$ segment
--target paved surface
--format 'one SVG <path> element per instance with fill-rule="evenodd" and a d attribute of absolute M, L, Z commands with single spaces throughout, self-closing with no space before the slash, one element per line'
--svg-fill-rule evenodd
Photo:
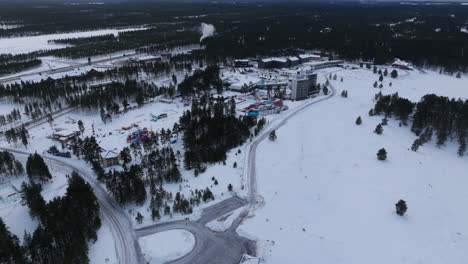
<path fill-rule="evenodd" d="M 137 229 L 136 233 L 138 237 L 145 236 L 164 231 L 176 229 L 182 229 L 191 232 L 195 238 L 195 243 L 194 247 L 190 253 L 182 257 L 167 263 L 194 264 L 223 263 L 223 264 L 238 263 L 243 254 L 254 254 L 256 249 L 255 241 L 244 238 L 238 235 L 235 230 L 241 221 L 235 221 L 229 229 L 223 232 L 213 232 L 204 225 L 209 222 L 216 219 L 225 214 L 233 211 L 247 204 L 246 200 L 236 197 L 232 197 L 212 206 L 208 207 L 203 210 L 201 218 L 196 221 L 187 222 L 183 220 L 157 224 Z"/>

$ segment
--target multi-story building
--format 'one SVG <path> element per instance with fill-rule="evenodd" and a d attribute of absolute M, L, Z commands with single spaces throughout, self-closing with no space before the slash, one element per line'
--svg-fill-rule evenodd
<path fill-rule="evenodd" d="M 317 74 L 308 73 L 304 75 L 298 75 L 294 80 L 293 78 L 291 89 L 291 99 L 294 100 L 299 100 L 307 98 L 309 95 L 318 92 L 316 85 L 317 83 Z"/>

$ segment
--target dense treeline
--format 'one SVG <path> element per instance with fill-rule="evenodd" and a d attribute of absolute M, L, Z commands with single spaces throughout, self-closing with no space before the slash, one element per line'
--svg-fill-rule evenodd
<path fill-rule="evenodd" d="M 106 184 L 107 189 L 114 197 L 120 204 L 125 204 L 129 202 L 134 202 L 138 204 L 142 204 L 146 199 L 146 191 L 145 186 L 142 180 L 143 175 L 143 171 L 140 165 L 131 165 L 128 169 L 126 168 L 122 171 L 112 170 L 107 173 L 105 173 L 102 179 Z"/>
<path fill-rule="evenodd" d="M 97 240 L 97 235 L 96 231 L 100 228 L 101 224 L 99 213 L 100 208 L 96 197 L 90 185 L 83 180 L 75 171 L 69 178 L 66 193 L 63 197 L 56 197 L 49 202 L 45 202 L 40 192 L 42 188 L 37 184 L 23 184 L 22 189 L 25 202 L 29 206 L 32 217 L 38 218 L 40 224 L 32 234 L 25 233 L 23 248 L 25 263 L 88 263 L 88 240 L 93 242 Z"/>
<path fill-rule="evenodd" d="M 414 142 L 411 148 L 413 151 L 417 151 L 419 147 L 432 139 L 435 134 L 437 146 L 442 146 L 448 140 L 457 140 L 459 144 L 458 154 L 461 156 L 465 155 L 467 145 L 468 125 L 468 100 L 455 99 L 433 94 L 426 95 L 416 104 L 395 94 L 390 96 L 381 96 L 373 110 L 377 114 L 384 114 L 388 116 L 394 115 L 406 125 L 406 120 L 408 120 L 410 115 L 412 120 L 411 129 L 418 137 Z"/>
<path fill-rule="evenodd" d="M 0 179 L 4 178 L 2 177 L 18 176 L 24 173 L 24 169 L 21 163 L 17 160 L 16 159 L 13 154 L 7 151 L 2 151 L 4 152 L 0 152 Z"/>
<path fill-rule="evenodd" d="M 63 105 L 74 106 L 81 106 L 90 109 L 105 109 L 107 114 L 111 115 L 123 111 L 127 111 L 128 102 L 135 100 L 140 106 L 147 100 L 160 95 L 168 96 L 172 96 L 176 94 L 175 86 L 171 85 L 167 87 L 162 86 L 160 87 L 144 82 L 138 82 L 137 80 L 143 73 L 147 76 L 158 76 L 171 72 L 171 67 L 166 62 L 155 62 L 157 63 L 140 64 L 136 64 L 107 70 L 103 72 L 92 71 L 80 76 L 68 77 L 68 76 L 58 80 L 43 80 L 39 82 L 23 82 L 4 85 L 0 84 L 0 97 L 10 98 L 16 103 L 21 103 L 25 105 L 24 114 L 32 119 L 35 119 L 62 108 Z M 9 114 L 5 115 L 0 115 L 0 126 L 21 119 L 21 114 L 17 108 Z M 89 88 L 86 83 L 100 81 L 104 82 L 110 79 L 114 81 L 101 87 Z"/>
<path fill-rule="evenodd" d="M 16 73 L 39 65 L 43 62 L 39 59 L 33 59 L 31 60 L 24 61 L 20 61 L 5 63 L 0 63 L 0 75 Z"/>
<path fill-rule="evenodd" d="M 459 146 L 458 155 L 463 156 L 466 151 L 466 144 L 468 132 L 468 100 L 455 99 L 431 94 L 424 96 L 416 106 L 415 112 L 413 116 L 413 123 L 411 129 L 415 134 L 419 136 L 419 140 L 415 145 L 421 145 L 429 140 L 434 132 L 436 136 L 436 144 L 439 146 L 443 145 L 448 139 L 454 139 L 458 140 Z"/>
<path fill-rule="evenodd" d="M 157 27 L 144 30 L 130 31 L 120 32 L 117 36 L 109 35 L 94 37 L 63 39 L 54 40 L 54 42 L 64 44 L 70 44 L 73 46 L 53 50 L 45 51 L 40 55 L 50 55 L 59 57 L 78 58 L 87 57 L 111 53 L 124 50 L 133 50 L 150 45 L 164 45 L 164 49 L 169 49 L 195 43 L 197 43 L 200 33 L 193 30 L 188 30 L 180 31 L 176 29 L 183 28 L 183 25 L 160 25 Z"/>
<path fill-rule="evenodd" d="M 81 2 L 78 4 L 69 4 L 61 2 L 47 2 L 47 8 L 41 8 L 42 3 L 26 3 L 23 1 L 17 1 L 13 2 L 0 2 L 0 15 L 3 23 L 19 25 L 19 27 L 8 29 L 0 29 L 0 37 L 7 37 L 22 35 L 52 34 L 61 32 L 86 31 L 107 28 L 121 28 L 145 25 L 158 25 L 169 22 L 179 23 L 188 20 L 186 16 L 219 12 L 219 7 L 193 3 L 189 5 L 181 5 L 168 2 L 164 3 L 125 2 L 121 2 L 117 4 L 110 4 L 96 5 L 92 3 Z M 199 22 L 203 17 L 190 19 Z"/>
<path fill-rule="evenodd" d="M 418 5 L 413 6 L 388 3 L 382 3 L 371 5 L 348 3 L 331 4 L 327 3 L 284 3 L 257 6 L 254 2 L 231 5 L 211 3 L 195 4 L 167 3 L 163 4 L 141 3 L 93 6 L 93 12 L 80 13 L 86 6 L 69 7 L 63 16 L 63 6 L 50 5 L 46 10 L 23 6 L 18 9 L 25 12 L 19 12 L 9 6 L 0 9 L 0 15 L 4 20 L 24 21 L 24 27 L 7 30 L 0 30 L 0 34 L 8 35 L 34 33 L 46 33 L 116 26 L 152 24 L 147 31 L 122 33 L 117 37 L 112 36 L 96 37 L 78 40 L 67 40 L 78 46 L 54 51 L 47 55 L 68 56 L 75 57 L 119 50 L 132 49 L 149 52 L 157 52 L 172 47 L 198 42 L 200 35 L 196 30 L 202 22 L 214 24 L 217 34 L 203 41 L 207 48 L 205 58 L 210 62 L 219 62 L 230 58 L 253 57 L 286 54 L 293 48 L 304 49 L 321 49 L 332 56 L 336 54 L 347 59 L 375 60 L 378 64 L 392 60 L 396 57 L 411 61 L 417 65 L 442 65 L 449 71 L 465 70 L 468 65 L 467 50 L 468 35 L 461 31 L 468 17 L 468 7 L 450 3 L 442 6 Z M 46 28 L 43 22 L 53 18 Z M 106 12 L 114 11 L 115 16 L 108 16 Z M 49 17 L 49 12 L 55 13 Z"/>
<path fill-rule="evenodd" d="M 184 157 L 184 165 L 186 169 L 190 169 L 195 168 L 197 171 L 203 169 L 202 163 L 212 163 L 226 160 L 226 152 L 230 149 L 238 146 L 245 142 L 250 136 L 250 130 L 255 124 L 254 118 L 248 116 L 236 117 L 235 106 L 235 101 L 232 99 L 225 102 L 223 97 L 215 98 L 207 95 L 203 95 L 198 102 L 193 100 L 191 110 L 187 110 L 180 118 L 180 125 L 184 130 L 183 140 L 185 152 Z"/>
<path fill-rule="evenodd" d="M 212 89 L 216 89 L 221 94 L 223 87 L 222 81 L 219 75 L 219 68 L 215 65 L 209 65 L 203 70 L 197 70 L 190 76 L 186 76 L 184 80 L 178 85 L 178 92 L 183 96 L 190 96 L 196 94 L 200 94 L 204 92 L 208 92 Z"/>
<path fill-rule="evenodd" d="M 11 264 L 21 264 L 26 263 L 25 254 L 24 250 L 20 244 L 18 237 L 10 232 L 7 228 L 1 217 L 0 219 L 0 263 Z"/>
<path fill-rule="evenodd" d="M 399 97 L 397 92 L 396 94 L 384 96 L 381 95 L 375 105 L 374 109 L 374 113 L 379 115 L 384 113 L 386 117 L 394 116 L 400 120 L 401 120 L 402 124 L 406 125 L 409 117 L 412 112 L 414 107 L 414 103 L 413 103 L 407 99 Z"/>

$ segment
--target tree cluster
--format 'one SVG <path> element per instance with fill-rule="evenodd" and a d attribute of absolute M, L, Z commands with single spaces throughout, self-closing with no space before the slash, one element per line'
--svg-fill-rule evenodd
<path fill-rule="evenodd" d="M 45 163 L 42 157 L 37 153 L 33 154 L 30 154 L 27 160 L 26 167 L 26 171 L 29 178 L 32 182 L 45 182 L 51 179 L 52 177 L 48 167 Z"/>
<path fill-rule="evenodd" d="M 16 176 L 20 175 L 24 173 L 24 169 L 21 163 L 17 160 L 16 159 L 13 154 L 5 150 L 5 151 L 0 152 L 0 179 L 4 176 L 8 177 L 11 176 Z"/>
<path fill-rule="evenodd" d="M 412 102 L 407 99 L 399 97 L 397 92 L 396 94 L 384 96 L 380 96 L 373 109 L 373 113 L 378 115 L 383 114 L 389 117 L 394 116 L 398 119 L 404 124 L 406 124 L 410 115 L 413 111 L 414 105 Z"/>
<path fill-rule="evenodd" d="M 183 141 L 185 150 L 184 159 L 184 165 L 186 169 L 190 169 L 195 168 L 200 170 L 203 163 L 212 163 L 226 160 L 226 152 L 230 149 L 238 146 L 245 142 L 250 136 L 250 129 L 255 123 L 252 117 L 244 116 L 237 118 L 235 114 L 235 101 L 232 99 L 225 102 L 223 98 L 215 98 L 205 95 L 201 97 L 199 102 L 195 101 L 192 104 L 192 109 L 184 112 L 180 119 L 180 127 L 184 130 Z"/>
<path fill-rule="evenodd" d="M 10 74 L 20 72 L 39 65 L 43 62 L 39 59 L 31 59 L 33 60 L 21 61 L 17 61 L 6 63 L 0 63 L 0 75 Z"/>
<path fill-rule="evenodd" d="M 424 96 L 417 104 L 413 116 L 413 121 L 411 129 L 419 138 L 415 141 L 416 146 L 419 146 L 430 140 L 434 133 L 436 137 L 436 144 L 439 146 L 443 145 L 450 137 L 458 140 L 459 146 L 458 154 L 461 156 L 465 155 L 468 130 L 468 100 L 454 99 L 450 99 L 447 97 L 431 94 Z"/>
<path fill-rule="evenodd" d="M 124 168 L 123 171 L 112 170 L 104 174 L 104 176 L 101 180 L 105 183 L 107 189 L 120 204 L 125 204 L 130 202 L 134 202 L 138 204 L 142 204 L 146 199 L 146 192 L 145 185 L 143 181 L 143 170 L 141 166 L 137 165 L 132 165 L 128 168 Z"/>
<path fill-rule="evenodd" d="M 42 189 L 40 184 L 33 183 L 29 184 L 23 183 L 22 187 L 23 199 L 30 209 L 31 216 L 39 220 L 39 225 L 32 234 L 25 233 L 23 246 L 21 246 L 10 237 L 6 239 L 7 243 L 13 243 L 13 246 L 8 248 L 3 247 L 14 261 L 2 261 L 2 253 L 0 253 L 0 261 L 3 263 L 88 263 L 88 242 L 97 240 L 97 231 L 101 225 L 101 220 L 99 214 L 100 207 L 96 197 L 90 185 L 83 180 L 75 171 L 69 178 L 66 193 L 63 197 L 57 197 L 46 203 L 41 194 Z M 5 235 L 5 231 L 1 228 L 3 223 L 0 223 L 0 236 Z"/>
<path fill-rule="evenodd" d="M 178 89 L 179 93 L 183 96 L 190 96 L 197 95 L 208 92 L 212 89 L 216 89 L 219 93 L 222 92 L 223 87 L 222 82 L 219 75 L 219 67 L 215 65 L 207 66 L 205 70 L 197 70 L 190 76 L 186 76 L 184 80 L 178 85 Z"/>

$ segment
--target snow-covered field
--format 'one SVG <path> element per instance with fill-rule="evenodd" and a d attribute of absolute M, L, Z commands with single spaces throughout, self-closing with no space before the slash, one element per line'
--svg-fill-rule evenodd
<path fill-rule="evenodd" d="M 185 230 L 179 229 L 172 230 L 166 231 L 139 238 L 139 242 L 146 261 L 150 264 L 161 264 L 171 260 L 173 260 L 183 256 L 190 252 L 193 248 L 195 244 L 195 237 L 189 232 Z"/>
<path fill-rule="evenodd" d="M 409 149 L 416 136 L 406 127 L 399 127 L 398 122 L 391 118 L 382 135 L 373 134 L 374 127 L 382 120 L 382 116 L 369 117 L 368 112 L 374 105 L 374 95 L 381 90 L 372 86 L 379 76 L 366 69 L 350 70 L 326 69 L 321 73 L 336 72 L 339 80 L 331 82 L 337 89 L 337 95 L 330 99 L 311 106 L 288 121 L 277 133 L 278 139 L 274 142 L 266 140 L 259 145 L 257 156 L 257 170 L 258 192 L 265 202 L 239 228 L 239 233 L 258 239 L 260 247 L 259 254 L 269 263 L 468 263 L 468 214 L 465 208 L 468 201 L 467 189 L 468 185 L 466 157 L 457 157 L 457 146 L 454 142 L 438 149 L 431 141 L 415 152 Z M 435 93 L 452 97 L 468 98 L 467 79 L 458 79 L 429 71 L 427 75 L 414 71 L 407 73 L 400 71 L 397 79 L 385 78 L 382 93 L 387 94 L 398 92 L 401 96 L 417 102 L 426 93 Z M 405 199 L 408 205 L 408 213 L 402 217 L 395 214 L 395 203 L 400 199 Z M 386 148 L 389 157 L 385 162 L 377 160 L 376 153 L 382 146 Z M 344 88 L 348 91 L 348 99 L 338 96 Z M 363 120 L 362 126 L 355 125 L 356 116 L 361 116 Z M 393 87 L 387 87 L 391 80 Z"/>
<path fill-rule="evenodd" d="M 112 34 L 116 35 L 120 32 L 142 30 L 147 29 L 144 27 L 136 27 L 138 28 L 114 29 L 108 29 L 89 31 L 68 33 L 52 34 L 33 36 L 20 37 L 4 38 L 0 38 L 0 54 L 16 54 L 27 53 L 35 51 L 57 49 L 62 48 L 68 45 L 48 43 L 49 40 L 60 39 L 73 38 L 88 37 Z"/>

